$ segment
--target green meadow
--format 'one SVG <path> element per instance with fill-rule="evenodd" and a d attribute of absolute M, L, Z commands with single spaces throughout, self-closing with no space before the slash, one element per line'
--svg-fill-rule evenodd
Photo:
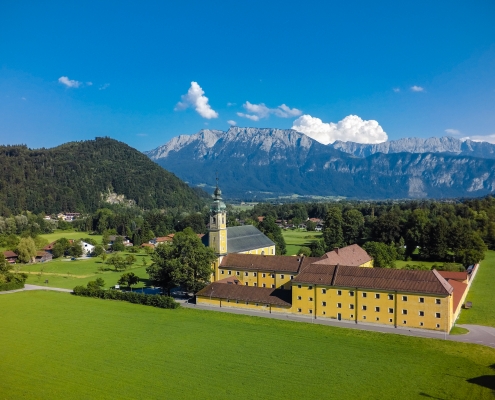
<path fill-rule="evenodd" d="M 0 340 L 2 351 L 0 397 L 7 399 L 137 399 L 228 399 L 288 398 L 315 399 L 329 398 L 348 399 L 413 399 L 430 398 L 453 399 L 492 399 L 495 387 L 495 349 L 469 344 L 355 330 L 191 309 L 165 310 L 122 302 L 76 297 L 66 293 L 36 291 L 0 295 Z"/>
<path fill-rule="evenodd" d="M 299 249 L 303 246 L 308 247 L 311 243 L 313 241 L 321 238 L 322 236 L 321 232 L 296 230 L 281 230 L 286 243 L 286 248 L 287 252 L 286 255 L 296 255 Z"/>
<path fill-rule="evenodd" d="M 466 301 L 472 301 L 472 309 L 463 309 L 457 322 L 460 324 L 475 324 L 495 327 L 495 292 L 494 288 L 495 282 L 495 251 L 487 251 L 485 254 L 485 259 L 481 262 L 479 270 L 467 296 Z"/>

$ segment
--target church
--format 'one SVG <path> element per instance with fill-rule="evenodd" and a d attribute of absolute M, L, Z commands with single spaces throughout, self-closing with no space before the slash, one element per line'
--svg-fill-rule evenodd
<path fill-rule="evenodd" d="M 210 211 L 209 233 L 203 237 L 203 243 L 213 248 L 217 256 L 213 266 L 211 283 L 196 294 L 196 304 L 219 307 L 241 308 L 273 313 L 293 314 L 322 319 L 326 318 L 358 323 L 367 323 L 404 328 L 428 329 L 449 332 L 458 316 L 469 288 L 467 273 L 455 273 L 439 271 L 422 271 L 373 268 L 373 261 L 366 251 L 356 244 L 341 248 L 336 248 L 320 257 L 288 256 L 275 256 L 275 244 L 254 226 L 226 227 L 226 207 L 221 197 L 221 192 L 217 185 Z"/>

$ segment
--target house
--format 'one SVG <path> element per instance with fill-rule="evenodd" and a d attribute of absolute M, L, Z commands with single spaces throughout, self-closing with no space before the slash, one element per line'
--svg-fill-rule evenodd
<path fill-rule="evenodd" d="M 55 241 L 53 242 L 52 242 L 43 248 L 44 251 L 47 252 L 52 253 L 54 245 L 56 244 L 56 241 Z"/>
<path fill-rule="evenodd" d="M 38 251 L 35 258 L 35 262 L 44 262 L 52 260 L 53 257 L 51 253 L 44 251 Z"/>
<path fill-rule="evenodd" d="M 83 251 L 83 255 L 87 256 L 91 255 L 94 251 L 95 246 L 86 242 L 82 241 L 81 242 L 82 249 Z"/>
<path fill-rule="evenodd" d="M 321 224 L 317 224 L 315 228 L 315 231 L 322 231 L 323 229 L 323 225 Z"/>
<path fill-rule="evenodd" d="M 18 255 L 12 251 L 8 250 L 3 252 L 5 258 L 8 263 L 12 264 L 16 262 L 18 258 Z"/>
<path fill-rule="evenodd" d="M 121 237 L 122 238 L 122 242 L 124 245 L 125 246 L 131 246 L 133 245 L 130 238 L 126 236 L 115 235 L 111 235 L 108 237 L 109 243 L 108 243 L 111 247 L 115 241 L 117 237 Z"/>

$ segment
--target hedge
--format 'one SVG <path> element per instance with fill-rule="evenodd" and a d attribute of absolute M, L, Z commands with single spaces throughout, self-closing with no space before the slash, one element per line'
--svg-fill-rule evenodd
<path fill-rule="evenodd" d="M 8 291 L 20 289 L 24 288 L 24 282 L 7 282 L 9 283 L 4 283 L 0 284 L 0 292 L 3 291 Z"/>
<path fill-rule="evenodd" d="M 147 295 L 142 293 L 130 292 L 115 290 L 89 289 L 82 286 L 76 286 L 73 290 L 73 294 L 79 296 L 91 297 L 105 299 L 125 301 L 137 304 L 140 304 L 162 308 L 171 309 L 178 308 L 180 305 L 171 297 L 159 295 Z"/>

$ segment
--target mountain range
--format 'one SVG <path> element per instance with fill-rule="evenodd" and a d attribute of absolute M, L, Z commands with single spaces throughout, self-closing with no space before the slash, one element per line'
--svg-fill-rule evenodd
<path fill-rule="evenodd" d="M 232 127 L 227 131 L 204 129 L 193 135 L 182 135 L 174 138 L 164 145 L 144 153 L 151 159 L 193 186 L 214 186 L 217 171 L 225 197 L 239 199 L 270 198 L 289 195 L 338 196 L 360 199 L 415 198 L 445 198 L 482 196 L 495 191 L 495 145 L 470 141 L 463 141 L 449 137 L 425 139 L 403 139 L 375 145 L 366 145 L 349 142 L 336 142 L 331 145 L 324 145 L 303 134 L 291 129 L 249 128 Z"/>

